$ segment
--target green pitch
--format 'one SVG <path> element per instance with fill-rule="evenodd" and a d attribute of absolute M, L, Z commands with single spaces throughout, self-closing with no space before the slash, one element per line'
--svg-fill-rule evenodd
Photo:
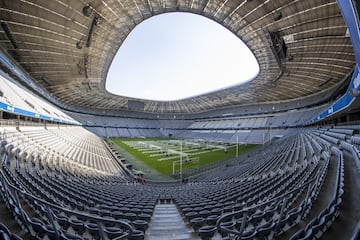
<path fill-rule="evenodd" d="M 176 161 L 175 168 L 179 168 L 180 157 L 182 160 L 182 167 L 185 169 L 196 167 L 236 157 L 236 144 L 228 145 L 213 143 L 201 143 L 190 140 L 183 140 L 180 145 L 180 140 L 158 139 L 124 139 L 126 138 L 116 139 L 110 139 L 133 156 L 142 161 L 148 166 L 163 174 L 172 174 L 173 172 L 174 163 Z M 239 145 L 238 150 L 239 155 L 250 150 L 257 145 Z"/>

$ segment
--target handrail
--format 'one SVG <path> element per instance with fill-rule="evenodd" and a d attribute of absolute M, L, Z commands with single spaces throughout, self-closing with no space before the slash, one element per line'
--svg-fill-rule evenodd
<path fill-rule="evenodd" d="M 1 168 L 0 172 L 1 176 L 6 182 L 7 187 L 9 187 L 14 190 L 18 193 L 25 195 L 36 201 L 40 202 L 48 207 L 51 206 L 52 208 L 60 210 L 64 212 L 72 214 L 77 216 L 81 216 L 85 217 L 89 219 L 95 220 L 98 222 L 105 221 L 115 223 L 129 230 L 128 234 L 115 239 L 124 239 L 133 234 L 133 228 L 131 225 L 124 221 L 118 220 L 114 220 L 96 216 L 65 208 L 46 201 L 31 194 L 25 191 L 18 188 L 9 182 Z"/>
<path fill-rule="evenodd" d="M 281 195 L 277 197 L 270 199 L 267 201 L 258 205 L 233 212 L 226 214 L 222 216 L 217 220 L 216 225 L 218 231 L 223 230 L 224 230 L 228 233 L 240 236 L 242 235 L 242 232 L 235 231 L 227 228 L 221 225 L 222 220 L 236 215 L 240 215 L 246 213 L 250 210 L 256 209 L 268 205 L 272 202 L 275 202 L 280 200 L 294 193 L 316 181 L 318 179 L 317 175 L 310 180 L 304 183 L 300 186 L 295 189 Z M 243 220 L 246 221 L 246 219 Z"/>

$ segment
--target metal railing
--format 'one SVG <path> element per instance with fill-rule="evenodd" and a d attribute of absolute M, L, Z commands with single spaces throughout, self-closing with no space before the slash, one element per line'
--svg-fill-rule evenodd
<path fill-rule="evenodd" d="M 240 239 L 245 229 L 248 214 L 247 213 L 267 206 L 274 202 L 282 202 L 280 213 L 278 220 L 274 228 L 277 229 L 283 216 L 285 212 L 286 205 L 288 204 L 288 197 L 295 193 L 302 191 L 306 187 L 308 187 L 307 195 L 304 201 L 307 202 L 315 186 L 314 182 L 317 182 L 318 178 L 321 174 L 318 174 L 310 180 L 304 183 L 300 186 L 295 189 L 283 194 L 280 196 L 270 199 L 267 201 L 258 205 L 240 210 L 225 214 L 218 219 L 216 225 L 218 232 L 225 232 L 228 234 L 232 234 L 236 236 Z M 236 216 L 242 216 L 242 222 L 239 231 L 233 230 L 221 225 L 222 222 L 228 219 L 231 219 Z M 305 209 L 302 209 L 301 215 L 303 216 Z"/>
<path fill-rule="evenodd" d="M 23 221 L 23 225 L 30 234 L 31 234 L 29 227 L 31 225 L 30 220 L 26 213 L 21 206 L 19 198 L 19 195 L 23 196 L 23 198 L 33 202 L 37 202 L 43 205 L 46 211 L 46 214 L 50 224 L 55 231 L 56 239 L 61 239 L 60 237 L 61 232 L 56 226 L 52 209 L 56 209 L 57 211 L 76 216 L 81 218 L 88 219 L 94 222 L 97 222 L 98 226 L 100 239 L 104 240 L 107 239 L 104 234 L 103 229 L 102 223 L 106 222 L 107 223 L 116 224 L 125 230 L 122 235 L 114 239 L 118 240 L 123 239 L 128 239 L 132 235 L 134 230 L 132 226 L 128 223 L 120 220 L 110 219 L 88 214 L 82 212 L 71 210 L 49 202 L 35 196 L 29 192 L 25 190 L 20 189 L 9 182 L 9 181 L 3 172 L 3 168 L 6 168 L 6 160 L 7 156 L 4 153 L 4 158 L 2 162 L 2 167 L 0 173 L 0 180 L 2 184 L 7 196 L 9 195 L 13 196 L 14 195 L 16 196 L 11 198 L 15 203 L 20 212 Z"/>

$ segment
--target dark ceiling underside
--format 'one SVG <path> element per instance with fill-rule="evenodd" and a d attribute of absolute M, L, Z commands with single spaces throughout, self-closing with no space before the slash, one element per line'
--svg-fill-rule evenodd
<path fill-rule="evenodd" d="M 129 98 L 110 94 L 105 89 L 105 81 L 108 69 L 114 56 L 124 40 L 135 26 L 146 19 L 158 14 L 178 11 L 199 14 L 209 18 L 223 25 L 244 41 L 254 53 L 260 65 L 259 75 L 252 81 L 246 84 L 215 92 L 178 101 L 167 102 L 142 100 L 145 112 L 179 112 L 188 113 L 205 111 L 216 108 L 227 106 L 301 98 L 330 88 L 341 81 L 354 68 L 355 62 L 352 44 L 344 21 L 336 1 L 315 0 L 298 0 L 294 1 L 284 0 L 271 1 L 247 0 L 243 1 L 235 0 L 100 0 L 87 1 L 79 0 L 0 0 L 0 45 L 33 77 L 36 82 L 67 106 L 108 109 L 127 109 Z M 271 36 L 278 37 L 275 42 L 287 46 L 287 51 L 281 46 L 272 46 Z"/>

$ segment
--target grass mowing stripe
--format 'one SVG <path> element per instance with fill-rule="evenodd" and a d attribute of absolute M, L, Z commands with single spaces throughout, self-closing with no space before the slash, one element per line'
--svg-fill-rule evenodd
<path fill-rule="evenodd" d="M 128 152 L 133 156 L 142 161 L 147 165 L 152 168 L 163 174 L 171 174 L 173 170 L 173 160 L 168 160 L 158 161 L 164 156 L 155 156 L 151 157 L 150 154 L 146 154 L 135 148 L 131 147 L 123 142 L 130 141 L 139 141 L 144 142 L 148 141 L 167 140 L 158 138 L 154 139 L 126 139 L 122 138 L 118 139 L 113 137 L 112 141 L 121 147 Z M 236 145 L 228 146 L 227 153 L 222 150 L 212 151 L 204 153 L 196 154 L 196 152 L 191 153 L 195 157 L 199 157 L 199 163 L 195 162 L 187 162 L 183 158 L 183 169 L 187 169 L 201 165 L 200 166 L 216 162 L 235 157 L 236 155 Z M 256 145 L 239 145 L 239 153 L 247 151 L 254 147 Z M 202 148 L 199 152 L 204 151 Z"/>

